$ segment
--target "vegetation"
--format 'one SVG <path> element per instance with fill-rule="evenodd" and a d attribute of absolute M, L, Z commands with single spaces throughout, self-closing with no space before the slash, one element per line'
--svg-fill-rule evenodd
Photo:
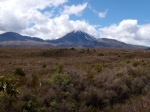
<path fill-rule="evenodd" d="M 21 68 L 17 68 L 15 71 L 15 73 L 16 75 L 25 76 L 25 74 Z"/>
<path fill-rule="evenodd" d="M 0 102 L 1 112 L 149 112 L 150 110 L 150 51 L 146 50 L 137 50 L 115 49 L 80 49 L 70 48 L 68 49 L 0 49 Z"/>

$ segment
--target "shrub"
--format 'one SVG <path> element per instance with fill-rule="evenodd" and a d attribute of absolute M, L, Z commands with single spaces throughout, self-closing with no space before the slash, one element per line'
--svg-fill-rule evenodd
<path fill-rule="evenodd" d="M 122 108 L 121 112 L 150 112 L 150 105 L 149 107 L 150 103 L 150 99 L 147 95 L 146 97 L 138 97 L 130 100 L 125 104 L 122 106 Z"/>
<path fill-rule="evenodd" d="M 59 73 L 61 73 L 64 66 L 62 65 L 64 64 L 58 64 L 54 70 L 54 72 Z"/>
<path fill-rule="evenodd" d="M 55 99 L 50 102 L 50 106 L 54 108 L 55 107 L 57 106 L 57 101 Z"/>
<path fill-rule="evenodd" d="M 27 101 L 23 107 L 22 106 L 23 112 L 45 112 L 45 108 L 39 105 L 35 102 L 31 100 L 30 100 L 28 101 Z"/>
<path fill-rule="evenodd" d="M 97 56 L 104 56 L 104 54 L 102 53 L 98 53 Z"/>
<path fill-rule="evenodd" d="M 84 53 L 85 51 L 85 49 L 81 49 L 80 48 L 79 53 Z"/>
<path fill-rule="evenodd" d="M 62 86 L 66 88 L 67 87 L 68 87 L 71 81 L 71 78 L 69 74 L 65 73 L 64 74 L 54 73 L 56 74 L 52 75 L 52 77 L 48 79 L 48 83 L 52 84 L 56 84 L 60 86 L 58 87 Z"/>
<path fill-rule="evenodd" d="M 99 64 L 95 64 L 95 69 L 97 72 L 101 72 L 104 67 L 107 66 L 103 63 L 97 63 Z"/>
<path fill-rule="evenodd" d="M 40 85 L 39 76 L 38 74 L 32 74 L 32 83 L 31 81 L 32 87 L 35 87 L 33 88 L 37 90 Z"/>
<path fill-rule="evenodd" d="M 141 78 L 135 78 L 132 83 L 132 92 L 135 94 L 141 94 L 144 87 L 146 86 L 144 80 Z"/>
<path fill-rule="evenodd" d="M 16 68 L 15 73 L 17 75 L 21 76 L 25 76 L 25 74 L 23 70 L 21 69 L 23 68 Z"/>
<path fill-rule="evenodd" d="M 14 86 L 17 84 L 14 84 L 11 82 L 12 81 L 3 77 L 1 78 L 0 79 L 0 93 L 2 90 L 2 92 L 7 94 L 8 95 L 12 97 L 13 96 L 17 97 L 19 94 L 19 89 Z M 17 82 L 16 81 L 16 83 L 17 83 Z"/>
<path fill-rule="evenodd" d="M 130 53 L 126 53 L 124 56 L 125 58 L 130 59 L 135 57 L 135 55 Z"/>
<path fill-rule="evenodd" d="M 69 49 L 71 50 L 75 50 L 75 48 L 73 47 L 71 48 Z"/>
<path fill-rule="evenodd" d="M 45 63 L 41 65 L 43 66 L 41 67 L 46 68 L 47 65 Z"/>

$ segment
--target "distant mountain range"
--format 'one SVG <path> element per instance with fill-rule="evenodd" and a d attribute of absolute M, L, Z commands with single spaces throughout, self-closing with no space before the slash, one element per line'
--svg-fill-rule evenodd
<path fill-rule="evenodd" d="M 119 48 L 136 49 L 145 49 L 148 47 L 134 45 L 128 44 L 112 39 L 103 38 L 99 38 L 97 39 L 90 35 L 84 32 L 80 31 L 73 31 L 58 39 L 52 40 L 45 40 L 35 37 L 23 36 L 17 33 L 11 32 L 7 32 L 3 34 L 0 34 L 0 46 L 1 48 L 8 47 L 36 47 L 53 48 L 67 48 L 73 47 L 82 48 L 80 47 L 89 48 L 97 48 L 102 47 L 115 48 Z"/>

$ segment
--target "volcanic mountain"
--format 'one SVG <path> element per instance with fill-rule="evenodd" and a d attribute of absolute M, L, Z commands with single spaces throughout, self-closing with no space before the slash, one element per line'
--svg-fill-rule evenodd
<path fill-rule="evenodd" d="M 32 38 L 28 36 L 23 36 L 17 33 L 11 32 L 7 32 L 0 35 L 0 42 L 7 41 L 25 41 L 29 40 L 36 41 L 43 42 L 45 41 L 39 38 L 33 37 Z"/>
<path fill-rule="evenodd" d="M 0 35 L 0 47 L 36 47 L 41 48 L 39 47 L 50 48 L 54 48 L 52 47 L 61 48 L 68 48 L 72 47 L 81 48 L 81 47 L 86 48 L 98 48 L 102 47 L 115 48 L 119 48 L 136 49 L 147 49 L 147 47 L 140 46 L 128 44 L 113 39 L 101 38 L 96 38 L 92 36 L 87 33 L 80 31 L 73 31 L 65 35 L 64 36 L 54 40 L 44 40 L 39 38 L 26 36 L 23 36 L 17 33 L 12 32 L 8 32 L 1 34 Z"/>
<path fill-rule="evenodd" d="M 118 41 L 114 39 L 100 38 L 96 38 L 92 36 L 87 33 L 80 31 L 74 31 L 72 32 L 71 32 L 60 38 L 55 40 L 49 40 L 48 42 L 58 47 L 78 47 L 93 48 L 105 47 L 112 48 L 120 48 L 135 49 L 145 49 L 145 47 L 143 46 L 139 46 L 135 45 L 127 44 L 123 42 Z"/>
<path fill-rule="evenodd" d="M 5 32 L 7 33 L 0 34 L 0 46 L 1 48 L 10 47 L 10 48 L 13 47 L 39 47 L 37 48 L 44 47 L 53 47 L 48 43 L 46 42 L 42 39 L 34 37 L 24 36 L 21 35 L 17 33 L 13 32 Z"/>
<path fill-rule="evenodd" d="M 80 31 L 75 31 L 71 32 L 60 38 L 55 40 L 49 40 L 49 44 L 50 43 L 57 45 L 59 47 L 90 47 L 88 48 L 95 47 L 106 47 L 108 46 L 104 43 L 98 42 L 97 39 L 90 35 L 84 32 Z"/>

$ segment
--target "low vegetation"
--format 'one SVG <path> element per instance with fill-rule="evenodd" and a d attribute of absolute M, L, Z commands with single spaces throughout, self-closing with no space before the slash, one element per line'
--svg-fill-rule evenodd
<path fill-rule="evenodd" d="M 137 50 L 115 49 L 80 49 L 71 48 L 67 49 L 0 49 L 0 102 L 1 112 L 150 112 L 150 51 L 146 50 Z"/>

